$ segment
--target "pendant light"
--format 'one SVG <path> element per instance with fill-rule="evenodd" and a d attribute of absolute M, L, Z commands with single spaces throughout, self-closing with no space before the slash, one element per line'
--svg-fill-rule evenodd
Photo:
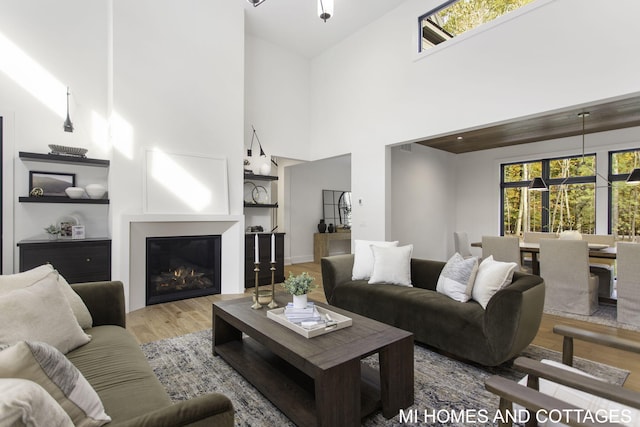
<path fill-rule="evenodd" d="M 534 191 L 548 191 L 548 188 L 542 177 L 535 177 L 531 182 L 528 188 L 529 190 Z"/>
<path fill-rule="evenodd" d="M 333 15 L 334 5 L 334 0 L 317 0 L 318 15 L 325 23 Z"/>
<path fill-rule="evenodd" d="M 69 98 L 70 94 L 69 87 L 67 87 L 67 114 L 66 119 L 63 126 L 65 132 L 73 132 L 74 128 L 69 115 Z"/>
<path fill-rule="evenodd" d="M 636 168 L 634 169 L 633 169 L 626 181 L 627 184 L 634 185 L 640 184 L 640 168 Z"/>

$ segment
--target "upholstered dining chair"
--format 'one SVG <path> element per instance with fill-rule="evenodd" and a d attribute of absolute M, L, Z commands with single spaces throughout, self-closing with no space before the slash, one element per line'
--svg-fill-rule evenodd
<path fill-rule="evenodd" d="M 469 258 L 473 256 L 468 236 L 466 232 L 454 232 L 454 248 L 456 252 L 460 254 L 464 258 Z"/>
<path fill-rule="evenodd" d="M 589 264 L 589 255 L 588 242 L 581 240 L 544 239 L 540 240 L 540 274 L 545 282 L 545 308 L 575 314 L 590 315 L 598 308 L 598 277 L 590 273 Z"/>
<path fill-rule="evenodd" d="M 617 320 L 620 322 L 640 326 L 640 244 L 619 242 L 617 246 Z"/>
<path fill-rule="evenodd" d="M 518 270 L 522 270 L 519 240 L 519 237 L 503 236 L 482 236 L 482 257 L 486 258 L 492 255 L 494 260 L 504 262 L 515 262 L 518 266 Z"/>
<path fill-rule="evenodd" d="M 591 272 L 599 277 L 599 297 L 611 298 L 614 286 L 615 266 L 615 260 L 611 259 L 601 258 L 591 256 L 589 259 Z M 590 244 L 603 244 L 611 247 L 615 246 L 615 236 L 609 234 L 605 235 L 593 234 L 582 234 L 582 239 L 587 241 Z"/>

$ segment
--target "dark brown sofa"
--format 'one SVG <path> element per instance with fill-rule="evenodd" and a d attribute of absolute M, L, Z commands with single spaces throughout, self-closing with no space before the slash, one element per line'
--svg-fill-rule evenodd
<path fill-rule="evenodd" d="M 173 404 L 164 388 L 155 375 L 134 337 L 125 328 L 125 311 L 123 285 L 119 281 L 75 284 L 71 285 L 87 306 L 93 318 L 93 327 L 84 331 L 93 337 L 90 342 L 70 352 L 66 356 L 80 371 L 99 395 L 106 412 L 113 420 L 106 426 L 148 426 L 153 427 L 172 426 L 217 426 L 234 427 L 234 410 L 231 402 L 225 395 L 213 393 Z"/>
<path fill-rule="evenodd" d="M 372 285 L 364 281 L 351 281 L 354 254 L 323 257 L 321 261 L 322 276 L 325 295 L 329 304 L 339 307 L 412 332 L 416 341 L 426 344 L 454 356 L 488 366 L 496 366 L 516 356 L 532 342 L 539 328 L 544 304 L 544 281 L 538 276 L 516 272 L 510 285 L 497 292 L 488 303 L 486 310 L 479 304 L 472 300 L 463 304 L 435 291 L 437 282 L 445 262 L 416 259 L 411 259 L 411 276 L 413 287 L 380 284 Z"/>

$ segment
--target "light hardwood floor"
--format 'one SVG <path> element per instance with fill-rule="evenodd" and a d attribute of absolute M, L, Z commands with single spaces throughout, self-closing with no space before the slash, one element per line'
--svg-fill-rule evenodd
<path fill-rule="evenodd" d="M 219 300 L 236 298 L 251 295 L 248 290 L 245 294 L 233 295 L 215 295 L 149 306 L 132 312 L 127 315 L 127 329 L 131 331 L 140 344 L 211 328 L 212 310 L 212 303 Z M 580 357 L 628 370 L 632 372 L 624 386 L 640 392 L 640 357 L 634 354 L 578 341 L 575 341 L 574 355 Z M 571 325 L 594 331 L 603 332 L 634 340 L 640 341 L 640 333 L 544 314 L 541 326 L 533 344 L 558 351 L 562 351 L 562 338 L 552 332 L 553 326 L 560 323 Z M 286 266 L 284 274 L 288 275 L 288 271 L 298 274 L 305 271 L 316 278 L 316 283 L 321 284 L 320 264 L 315 263 L 306 263 Z M 311 293 L 310 298 L 326 302 L 321 286 Z M 276 291 L 281 288 L 276 284 Z"/>

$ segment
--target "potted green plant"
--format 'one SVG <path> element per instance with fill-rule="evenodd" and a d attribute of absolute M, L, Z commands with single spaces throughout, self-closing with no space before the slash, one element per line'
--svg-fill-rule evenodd
<path fill-rule="evenodd" d="M 43 229 L 47 232 L 48 236 L 49 234 L 49 239 L 52 240 L 56 240 L 61 232 L 61 229 L 57 226 L 53 224 L 52 224 Z"/>
<path fill-rule="evenodd" d="M 314 282 L 315 278 L 311 276 L 306 272 L 304 272 L 296 276 L 289 272 L 289 277 L 282 283 L 282 287 L 290 293 L 293 297 L 294 308 L 303 308 L 307 306 L 307 294 L 318 286 Z"/>

